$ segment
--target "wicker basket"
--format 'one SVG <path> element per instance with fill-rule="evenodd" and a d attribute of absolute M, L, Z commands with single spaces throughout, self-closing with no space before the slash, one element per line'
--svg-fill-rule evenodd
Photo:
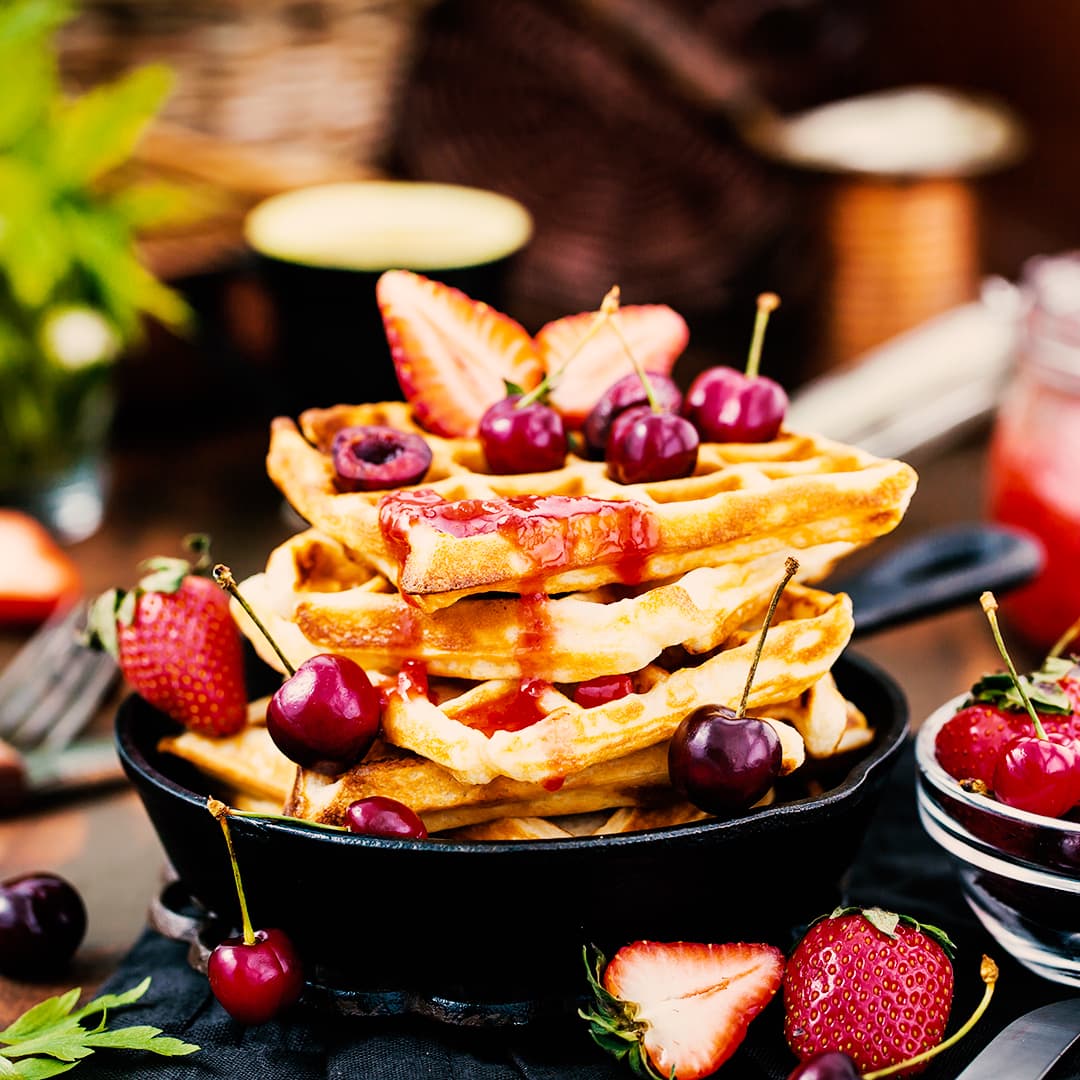
<path fill-rule="evenodd" d="M 408 75 L 422 18 L 436 0 L 181 0 L 85 0 L 79 15 L 62 30 L 59 41 L 61 74 L 72 91 L 82 90 L 140 64 L 154 60 L 169 64 L 177 74 L 177 85 L 161 116 L 171 124 L 239 145 L 307 151 L 361 165 L 379 166 L 390 143 L 397 97 Z"/>

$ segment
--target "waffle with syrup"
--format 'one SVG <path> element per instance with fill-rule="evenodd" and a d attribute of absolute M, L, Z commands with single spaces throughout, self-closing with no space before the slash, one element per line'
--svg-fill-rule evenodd
<path fill-rule="evenodd" d="M 273 421 L 267 463 L 269 476 L 304 520 L 373 564 L 414 606 L 431 611 L 478 593 L 557 594 L 588 591 L 605 585 L 660 581 L 698 567 L 749 561 L 770 554 L 794 554 L 832 544 L 839 557 L 892 530 L 901 520 L 916 485 L 916 475 L 909 465 L 812 435 L 783 431 L 771 442 L 750 444 L 702 443 L 695 472 L 687 478 L 623 485 L 609 478 L 605 464 L 569 454 L 564 468 L 542 473 L 495 475 L 487 472 L 480 442 L 471 438 L 442 439 L 421 431 L 402 402 L 305 410 L 298 422 L 282 416 Z M 423 483 L 389 492 L 343 492 L 337 488 L 330 450 L 335 434 L 344 427 L 378 424 L 424 435 L 434 457 Z"/>

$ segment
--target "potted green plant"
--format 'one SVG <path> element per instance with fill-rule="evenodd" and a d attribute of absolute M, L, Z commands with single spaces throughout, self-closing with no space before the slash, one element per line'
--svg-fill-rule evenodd
<path fill-rule="evenodd" d="M 177 213 L 179 192 L 159 182 L 133 180 L 121 167 L 129 162 L 139 138 L 164 103 L 173 83 L 169 68 L 149 64 L 73 98 L 65 94 L 58 71 L 55 33 L 73 10 L 64 0 L 8 0 L 0 5 L 0 71 L 4 72 L 0 109 L 0 503 L 30 508 L 65 541 L 88 536 L 101 521 L 106 442 L 112 417 L 113 371 L 117 360 L 142 336 L 146 316 L 180 331 L 190 323 L 190 311 L 180 294 L 157 279 L 140 261 L 135 241 L 140 230 Z"/>

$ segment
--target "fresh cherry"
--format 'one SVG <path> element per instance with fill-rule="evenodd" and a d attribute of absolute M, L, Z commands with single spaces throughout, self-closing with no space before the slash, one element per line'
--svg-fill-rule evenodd
<path fill-rule="evenodd" d="M 219 823 L 224 835 L 234 878 L 241 917 L 241 935 L 224 940 L 213 949 L 208 960 L 207 971 L 210 988 L 215 998 L 234 1019 L 243 1024 L 262 1024 L 278 1015 L 298 1000 L 304 985 L 303 969 L 299 956 L 289 936 L 279 928 L 253 930 L 228 821 L 229 808 L 217 799 L 209 798 L 206 807 Z"/>
<path fill-rule="evenodd" d="M 418 434 L 402 432 L 390 427 L 372 425 L 347 427 L 338 431 L 333 440 L 331 451 L 337 489 L 347 492 L 380 490 L 417 484 L 425 476 L 432 462 L 432 452 L 427 442 Z"/>
<path fill-rule="evenodd" d="M 668 767 L 673 786 L 696 806 L 709 813 L 725 815 L 747 809 L 765 795 L 780 772 L 782 755 L 779 738 L 768 723 L 755 717 L 740 716 L 733 710 L 723 705 L 703 705 L 683 719 L 669 744 Z"/>
<path fill-rule="evenodd" d="M 1050 817 L 1060 817 L 1080 801 L 1080 744 L 1067 735 L 1052 732 L 1042 735 L 1021 735 L 1010 741 L 1001 753 L 994 771 L 992 790 L 999 801 L 1015 808 Z"/>
<path fill-rule="evenodd" d="M 513 394 L 496 402 L 484 412 L 479 425 L 479 436 L 490 471 L 497 474 L 515 474 L 552 471 L 563 466 L 569 448 L 562 418 L 554 409 L 538 400 L 525 401 L 520 394 Z"/>
<path fill-rule="evenodd" d="M 604 458 L 612 424 L 617 416 L 630 407 L 650 404 L 641 380 L 636 372 L 622 377 L 605 390 L 584 421 L 582 431 L 589 457 L 600 460 Z M 664 374 L 648 372 L 648 378 L 660 410 L 677 414 L 681 411 L 683 396 L 675 381 Z"/>
<path fill-rule="evenodd" d="M 696 466 L 699 444 L 697 431 L 689 421 L 675 414 L 654 411 L 650 405 L 630 407 L 619 414 L 612 425 L 605 455 L 609 474 L 619 483 L 627 484 L 668 480 L 690 475 Z"/>
<path fill-rule="evenodd" d="M 379 731 L 381 714 L 380 697 L 363 668 L 347 657 L 335 654 L 319 654 L 305 661 L 274 693 L 267 708 L 266 725 L 272 740 L 285 756 L 303 767 L 331 775 L 338 775 L 353 765 L 367 752 Z"/>
<path fill-rule="evenodd" d="M 10 878 L 0 884 L 0 973 L 16 977 L 56 972 L 67 964 L 83 940 L 87 923 L 86 909 L 79 893 L 68 881 L 53 873 L 37 872 Z"/>
<path fill-rule="evenodd" d="M 859 1080 L 860 1075 L 852 1059 L 846 1054 L 840 1051 L 824 1051 L 806 1059 L 789 1074 L 788 1080 Z"/>
<path fill-rule="evenodd" d="M 777 435 L 789 404 L 787 394 L 777 382 L 758 374 L 762 339 L 769 314 L 780 304 L 774 293 L 765 293 L 758 297 L 757 313 L 748 361 L 744 372 L 725 366 L 715 366 L 702 371 L 690 384 L 682 412 L 695 426 L 705 441 L 754 443 L 770 441 Z"/>
<path fill-rule="evenodd" d="M 1010 806 L 1051 817 L 1059 817 L 1080 802 L 1080 742 L 1061 732 L 1047 733 L 1006 649 L 997 620 L 997 601 L 988 590 L 982 594 L 980 601 L 991 627 L 999 652 L 1006 664 L 1013 686 L 1023 702 L 1034 731 L 1017 737 L 1006 744 L 995 767 L 992 788 L 998 800 Z"/>
<path fill-rule="evenodd" d="M 428 831 L 420 817 L 409 807 L 393 799 L 383 796 L 371 796 L 350 803 L 345 812 L 346 824 L 349 832 L 366 835 L 414 839 L 425 839 L 428 835 Z"/>
<path fill-rule="evenodd" d="M 745 716 L 745 709 L 768 629 L 783 590 L 798 568 L 795 558 L 787 558 L 785 575 L 772 596 L 745 683 L 738 711 L 723 705 L 709 704 L 698 707 L 681 721 L 669 744 L 668 769 L 673 787 L 701 810 L 721 816 L 746 810 L 764 796 L 780 773 L 782 765 L 782 748 L 777 733 L 766 720 Z"/>
<path fill-rule="evenodd" d="M 1012 709 L 1004 709 L 988 704 L 976 702 L 959 709 L 940 729 L 935 739 L 935 755 L 942 768 L 957 781 L 974 779 L 982 781 L 988 788 L 992 788 L 994 770 L 1003 748 L 1010 740 L 1029 731 L 1030 724 L 1026 713 Z"/>
<path fill-rule="evenodd" d="M 633 684 L 629 675 L 620 674 L 597 677 L 578 683 L 574 690 L 573 701 L 581 707 L 588 709 L 625 697 L 633 692 Z"/>
<path fill-rule="evenodd" d="M 261 1024 L 277 1016 L 299 998 L 304 982 L 301 963 L 291 940 L 279 929 L 253 931 L 250 942 L 239 936 L 227 939 L 214 948 L 209 958 L 207 970 L 211 991 L 226 1011 L 238 1022 L 250 1025 Z"/>

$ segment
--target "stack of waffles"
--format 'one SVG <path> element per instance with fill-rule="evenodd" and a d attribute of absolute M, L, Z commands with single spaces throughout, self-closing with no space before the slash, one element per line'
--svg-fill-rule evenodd
<path fill-rule="evenodd" d="M 901 520 L 917 481 L 911 467 L 808 434 L 784 430 L 773 440 L 756 444 L 701 444 L 696 470 L 686 478 L 635 484 L 615 484 L 602 463 L 569 454 L 564 467 L 544 474 L 491 475 L 477 438 L 436 436 L 419 428 L 407 403 L 383 403 L 315 409 L 273 422 L 267 464 L 270 477 L 308 526 L 271 553 L 265 568 L 239 588 L 294 666 L 318 652 L 343 653 L 360 663 L 383 692 L 382 737 L 359 765 L 334 778 L 297 767 L 277 752 L 263 725 L 265 702 L 253 702 L 248 729 L 229 739 L 208 739 L 187 731 L 164 744 L 229 787 L 234 804 L 269 808 L 311 821 L 341 824 L 348 803 L 370 795 L 386 795 L 414 808 L 432 834 L 472 839 L 558 838 L 644 829 L 705 818 L 676 794 L 667 775 L 667 743 L 684 717 L 702 704 L 739 705 L 766 610 L 790 556 L 800 564 L 770 624 L 747 702 L 748 711 L 767 719 L 780 736 L 785 776 L 810 761 L 856 750 L 874 738 L 866 717 L 844 698 L 830 673 L 854 629 L 849 598 L 814 588 L 845 555 L 892 530 Z M 421 484 L 387 491 L 344 492 L 337 486 L 330 450 L 336 432 L 356 425 L 381 425 L 421 434 L 432 450 L 433 461 Z M 594 705 L 580 689 L 619 676 L 630 692 Z M 239 607 L 236 619 L 266 662 L 281 670 L 280 661 Z"/>

